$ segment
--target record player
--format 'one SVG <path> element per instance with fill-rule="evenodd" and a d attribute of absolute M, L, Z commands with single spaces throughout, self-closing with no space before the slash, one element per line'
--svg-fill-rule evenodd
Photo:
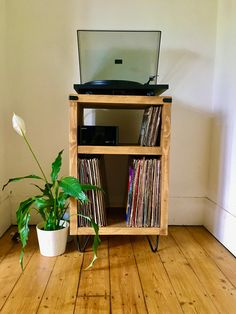
<path fill-rule="evenodd" d="M 149 95 L 147 96 L 159 95 L 168 89 L 168 84 L 158 84 L 154 85 L 142 84 L 134 81 L 118 80 L 96 80 L 82 84 L 74 84 L 74 88 L 77 93 L 82 94 L 88 94 L 123 95 Z"/>
<path fill-rule="evenodd" d="M 100 94 L 123 95 L 146 95 L 151 96 L 156 95 L 160 95 L 169 88 L 168 84 L 157 84 L 159 56 L 160 49 L 161 31 L 108 31 L 102 30 L 98 31 L 86 30 L 77 30 L 80 73 L 80 84 L 74 84 L 75 91 L 80 94 Z"/>

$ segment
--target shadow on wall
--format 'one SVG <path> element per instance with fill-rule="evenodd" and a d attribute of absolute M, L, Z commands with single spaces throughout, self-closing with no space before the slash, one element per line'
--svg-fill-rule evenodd
<path fill-rule="evenodd" d="M 170 161 L 170 196 L 173 197 L 191 197 L 189 198 L 204 197 L 207 195 L 207 186 L 208 182 L 210 143 L 211 121 L 211 115 L 210 111 L 194 108 L 191 104 L 185 103 L 179 99 L 174 98 L 172 109 L 171 136 Z"/>
<path fill-rule="evenodd" d="M 212 90 L 214 67 L 214 62 L 213 57 L 209 57 L 205 55 L 188 50 L 172 50 L 168 49 L 161 52 L 162 53 L 160 65 L 160 78 L 158 79 L 158 83 L 165 83 L 169 84 L 169 89 L 166 93 L 170 94 L 173 98 L 173 104 L 175 104 L 175 99 L 178 99 L 182 103 L 188 107 L 199 109 L 208 113 L 211 111 L 212 95 Z"/>
<path fill-rule="evenodd" d="M 225 101 L 225 105 L 222 105 L 223 110 L 215 113 L 211 122 L 211 145 L 209 185 L 209 189 L 208 198 L 206 202 L 204 217 L 204 224 L 209 231 L 225 246 L 229 249 L 230 252 L 236 256 L 236 244 L 234 240 L 236 233 L 236 195 L 235 191 L 236 179 L 236 131 L 234 118 L 235 116 L 231 110 L 231 114 L 227 114 L 224 110 L 228 103 L 226 98 Z"/>
<path fill-rule="evenodd" d="M 162 78 L 161 80 L 164 82 L 175 82 L 175 84 L 179 84 L 178 83 L 183 81 L 183 79 L 189 71 L 193 68 L 193 64 L 197 62 L 201 56 L 199 55 L 195 52 L 188 50 L 178 49 L 180 50 L 174 49 L 173 50 L 167 49 L 161 49 L 160 62 L 161 67 L 165 68 L 165 73 Z"/>
<path fill-rule="evenodd" d="M 236 175 L 236 131 L 234 119 L 232 116 L 228 116 L 228 117 L 221 112 L 217 112 L 212 119 L 212 129 L 211 152 L 210 177 L 209 180 L 209 197 L 212 201 L 217 203 L 221 207 L 236 217 L 236 195 L 235 191 Z"/>

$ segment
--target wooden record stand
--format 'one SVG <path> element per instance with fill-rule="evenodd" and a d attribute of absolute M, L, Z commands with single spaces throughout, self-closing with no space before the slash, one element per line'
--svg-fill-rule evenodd
<path fill-rule="evenodd" d="M 116 218 L 117 207 L 115 211 L 110 210 L 110 215 L 107 226 L 99 228 L 99 235 L 146 235 L 153 252 L 157 251 L 158 245 L 159 235 L 167 235 L 168 231 L 168 200 L 169 190 L 168 186 L 169 178 L 169 160 L 170 142 L 171 120 L 171 110 L 172 98 L 165 96 L 143 96 L 111 95 L 73 94 L 69 96 L 70 112 L 69 152 L 70 175 L 77 177 L 78 173 L 77 169 L 79 155 L 90 154 L 88 155 L 99 154 L 126 155 L 153 156 L 157 156 L 161 161 L 160 190 L 160 207 L 159 211 L 160 217 L 160 227 L 127 227 L 125 217 L 118 215 Z M 78 145 L 78 126 L 84 124 L 84 109 L 90 108 L 101 109 L 106 108 L 111 109 L 125 109 L 142 110 L 151 106 L 162 106 L 160 145 L 153 147 L 141 146 L 137 144 L 129 145 L 107 146 L 92 146 Z M 81 227 L 78 225 L 77 212 L 77 201 L 74 199 L 70 199 L 70 234 L 77 236 L 78 242 L 78 247 L 80 251 L 84 251 L 86 245 L 89 237 L 95 233 L 92 227 Z M 80 243 L 81 236 L 85 236 L 85 240 L 83 244 Z M 155 236 L 155 242 L 152 243 L 150 236 Z"/>

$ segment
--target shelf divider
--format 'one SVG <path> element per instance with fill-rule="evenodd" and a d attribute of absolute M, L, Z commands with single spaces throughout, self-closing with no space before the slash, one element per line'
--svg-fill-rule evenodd
<path fill-rule="evenodd" d="M 90 146 L 80 145 L 82 146 L 78 146 L 78 154 L 104 154 L 125 155 L 162 155 L 162 151 L 161 147 L 157 147 L 137 146 Z"/>

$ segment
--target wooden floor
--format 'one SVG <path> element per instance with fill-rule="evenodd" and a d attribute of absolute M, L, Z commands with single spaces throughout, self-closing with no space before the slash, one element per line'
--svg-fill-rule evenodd
<path fill-rule="evenodd" d="M 50 258 L 40 256 L 35 233 L 33 228 L 25 255 L 25 272 L 22 273 L 18 263 L 19 255 L 19 245 L 11 241 L 10 234 L 15 227 L 11 227 L 0 240 L 0 313 L 118 313 L 210 313 L 236 313 L 236 259 L 202 227 L 170 227 L 168 237 L 162 236 L 160 240 L 158 253 L 152 253 L 145 237 L 112 236 L 102 239 L 102 244 L 99 250 L 99 258 L 92 270 L 83 270 L 88 265 L 92 255 L 90 249 L 84 254 L 78 252 L 73 241 L 68 245 L 67 252 L 62 256 Z"/>

